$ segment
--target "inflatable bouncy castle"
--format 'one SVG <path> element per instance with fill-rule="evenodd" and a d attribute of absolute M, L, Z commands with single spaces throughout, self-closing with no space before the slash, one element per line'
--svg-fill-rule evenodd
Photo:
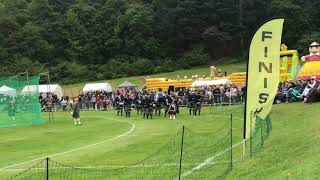
<path fill-rule="evenodd" d="M 203 82 L 205 84 L 209 84 L 213 82 L 219 84 L 220 80 L 221 81 L 221 85 L 224 84 L 223 82 L 227 80 L 231 83 L 237 86 L 245 86 L 246 82 L 246 72 L 241 72 L 239 73 L 233 73 L 226 77 L 208 77 L 189 79 L 180 79 L 176 80 L 164 78 L 150 78 L 146 79 L 146 88 L 149 90 L 155 91 L 159 91 L 160 89 L 166 92 L 167 92 L 168 89 L 172 88 L 172 90 L 183 89 L 187 89 L 191 87 L 194 82 L 199 81 Z"/>
<path fill-rule="evenodd" d="M 233 73 L 226 77 L 228 78 L 228 79 L 232 81 L 233 84 L 237 86 L 242 86 L 243 88 L 246 84 L 246 72 L 240 72 L 236 73 Z"/>
<path fill-rule="evenodd" d="M 313 43 L 309 45 L 309 55 L 301 57 L 301 59 L 304 63 L 299 72 L 298 76 L 298 80 L 306 80 L 311 79 L 311 77 L 315 76 L 317 80 L 320 80 L 320 44 L 316 42 L 313 42 Z"/>
<path fill-rule="evenodd" d="M 164 78 L 148 78 L 150 79 L 146 79 L 146 86 L 148 90 L 157 91 L 160 89 L 164 90 L 162 91 L 167 91 L 170 87 L 174 89 L 172 90 L 179 89 L 185 89 L 190 87 L 193 81 L 193 79 L 185 79 L 175 80 Z"/>
<path fill-rule="evenodd" d="M 280 80 L 281 82 L 289 80 L 296 80 L 297 77 L 296 76 L 297 70 L 299 66 L 299 58 L 297 50 L 287 50 L 287 46 L 284 44 L 281 45 L 280 58 Z"/>
<path fill-rule="evenodd" d="M 281 45 L 280 58 L 280 81 L 283 82 L 289 80 L 297 81 L 295 80 L 300 79 L 310 79 L 311 76 L 315 76 L 320 80 L 320 45 L 317 43 L 312 43 L 309 48 L 310 52 L 310 55 L 301 57 L 305 63 L 302 67 L 298 77 L 298 70 L 300 67 L 300 61 L 297 50 L 288 50 L 287 46 L 284 44 Z M 239 72 L 233 73 L 225 77 L 220 76 L 221 72 L 219 69 L 217 74 L 217 70 L 215 66 L 210 66 L 210 77 L 201 78 L 185 79 L 179 79 L 175 80 L 164 78 L 152 78 L 146 79 L 146 86 L 148 90 L 158 91 L 160 89 L 167 91 L 170 87 L 174 89 L 185 89 L 190 88 L 193 82 L 197 80 L 200 80 L 204 82 L 208 81 L 217 81 L 227 79 L 233 84 L 237 86 L 244 87 L 246 84 L 246 72 Z"/>

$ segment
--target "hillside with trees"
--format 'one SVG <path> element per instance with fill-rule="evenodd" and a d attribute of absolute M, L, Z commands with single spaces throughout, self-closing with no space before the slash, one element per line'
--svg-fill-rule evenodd
<path fill-rule="evenodd" d="M 251 35 L 259 24 L 272 17 L 284 17 L 285 21 L 283 40 L 289 47 L 305 51 L 307 45 L 320 39 L 319 26 L 320 2 L 315 0 L 272 0 L 268 1 L 254 0 L 0 0 L 0 76 L 9 76 L 28 70 L 32 75 L 49 70 L 53 81 L 58 81 L 62 83 L 70 83 L 84 81 L 106 79 L 171 71 L 183 68 L 188 68 L 213 62 L 218 59 L 227 57 L 245 60 Z"/>

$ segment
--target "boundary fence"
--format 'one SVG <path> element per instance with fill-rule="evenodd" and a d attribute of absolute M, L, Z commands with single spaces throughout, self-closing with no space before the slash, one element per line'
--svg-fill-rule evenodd
<path fill-rule="evenodd" d="M 271 119 L 269 114 L 266 118 L 267 119 L 262 119 L 257 116 L 255 116 L 254 119 L 252 119 L 251 118 L 250 125 L 251 130 L 250 137 L 250 157 L 253 157 L 254 154 L 260 151 L 263 147 L 271 132 L 272 128 L 272 124 Z M 253 123 L 253 121 L 255 118 L 255 120 Z"/>

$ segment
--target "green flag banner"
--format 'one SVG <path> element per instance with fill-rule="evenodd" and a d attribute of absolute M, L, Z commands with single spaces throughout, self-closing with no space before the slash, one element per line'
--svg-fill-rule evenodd
<path fill-rule="evenodd" d="M 253 122 L 251 128 L 254 129 L 255 122 L 253 117 L 257 116 L 262 119 L 265 119 L 270 112 L 273 102 L 277 92 L 280 75 L 280 66 L 279 62 L 280 54 L 280 49 L 282 32 L 284 19 L 273 19 L 263 24 L 263 25 L 257 30 L 252 39 L 249 51 L 249 58 L 247 72 L 247 88 L 245 120 L 244 123 L 245 125 L 244 138 L 250 137 L 250 120 Z"/>

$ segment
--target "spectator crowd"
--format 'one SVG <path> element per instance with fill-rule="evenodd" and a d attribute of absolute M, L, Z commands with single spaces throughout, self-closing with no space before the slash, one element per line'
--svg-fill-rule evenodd
<path fill-rule="evenodd" d="M 126 106 L 132 108 L 139 108 L 139 103 L 142 103 L 143 100 L 148 99 L 156 104 L 162 103 L 161 106 L 165 106 L 165 99 L 168 99 L 174 101 L 178 107 L 188 106 L 188 102 L 192 99 L 191 95 L 197 95 L 202 105 L 212 105 L 235 104 L 243 104 L 245 99 L 244 96 L 246 91 L 246 87 L 231 85 L 219 85 L 215 86 L 202 87 L 187 89 L 176 89 L 175 91 L 167 92 L 160 89 L 157 91 L 150 91 L 145 88 L 138 90 L 118 90 L 114 92 L 96 91 L 92 92 L 80 93 L 77 97 L 79 101 L 80 110 L 93 110 L 106 111 L 114 109 L 119 109 L 119 106 Z M 285 103 L 302 102 L 306 103 L 320 101 L 320 83 L 314 76 L 309 80 L 302 80 L 295 83 L 292 81 L 286 81 L 279 84 L 278 92 L 274 101 L 275 104 Z M 46 93 L 48 94 L 40 94 L 39 98 L 41 103 L 42 111 L 69 111 L 72 107 L 73 99 L 74 97 L 64 96 L 60 99 L 54 94 Z"/>
<path fill-rule="evenodd" d="M 279 84 L 279 87 L 278 92 L 275 99 L 275 104 L 285 103 L 300 102 L 307 103 L 316 102 L 320 100 L 320 84 L 316 77 L 311 77 L 311 79 L 307 80 L 301 80 L 296 83 L 292 81 L 286 81 Z"/>
<path fill-rule="evenodd" d="M 117 102 L 122 102 L 124 99 L 124 97 L 128 98 L 132 101 L 131 106 L 135 108 L 139 101 L 149 97 L 153 101 L 158 102 L 162 97 L 165 98 L 170 96 L 174 98 L 179 106 L 187 106 L 188 99 L 191 94 L 196 94 L 201 97 L 201 103 L 206 105 L 231 104 L 243 103 L 244 99 L 243 97 L 245 89 L 244 87 L 229 85 L 220 85 L 218 86 L 201 87 L 189 89 L 182 89 L 180 88 L 175 91 L 168 92 L 160 90 L 158 91 L 150 91 L 144 88 L 139 90 L 118 90 L 114 92 L 97 91 L 91 92 L 81 93 L 77 96 L 79 100 L 80 110 L 100 110 L 107 111 L 112 109 L 116 109 Z M 74 97 L 64 96 L 60 99 L 54 94 L 48 93 L 46 94 L 40 94 L 39 98 L 41 106 L 42 111 L 69 111 L 72 105 Z"/>

